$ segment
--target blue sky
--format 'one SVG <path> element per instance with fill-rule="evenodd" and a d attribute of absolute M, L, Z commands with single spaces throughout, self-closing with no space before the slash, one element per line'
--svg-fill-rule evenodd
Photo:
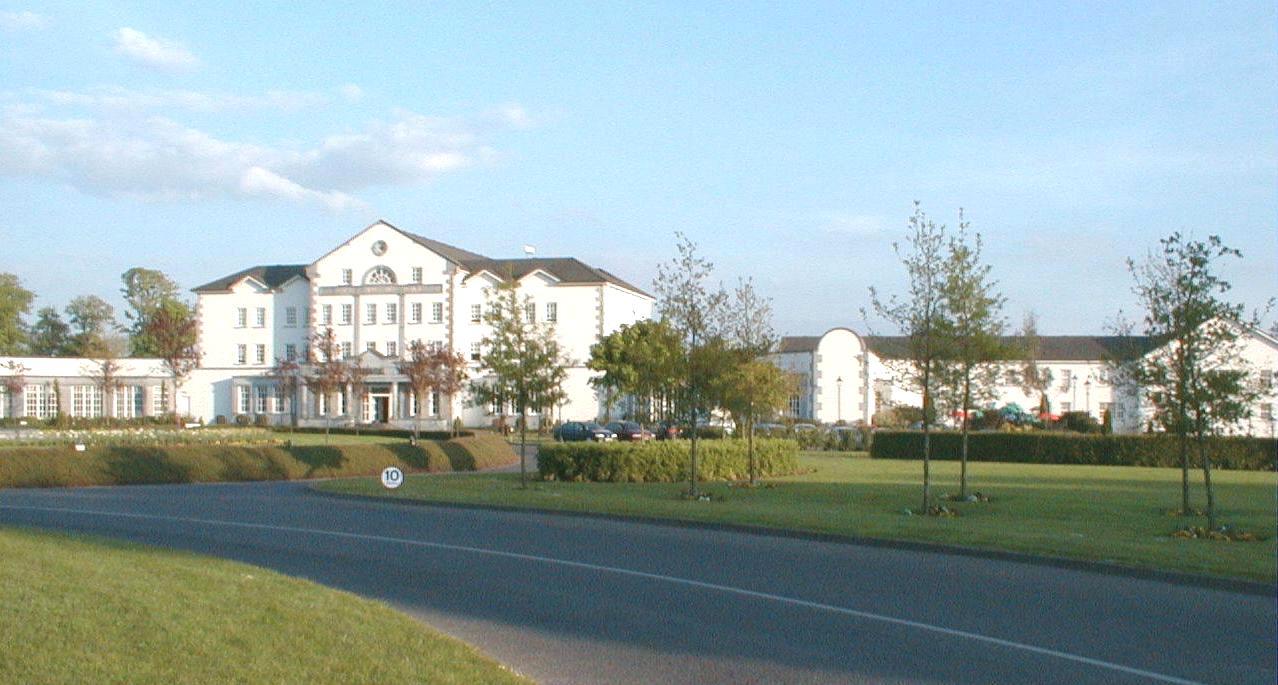
<path fill-rule="evenodd" d="M 0 271 L 16 272 L 44 305 L 62 306 L 79 293 L 118 297 L 119 275 L 133 265 L 162 269 L 188 288 L 253 264 L 309 262 L 377 218 L 491 256 L 518 256 L 526 243 L 543 255 L 575 256 L 647 287 L 679 230 L 695 240 L 726 283 L 750 275 L 773 298 L 776 327 L 785 334 L 816 334 L 840 324 L 864 331 L 869 286 L 900 292 L 904 276 L 892 253 L 915 199 L 936 219 L 953 225 L 959 206 L 983 235 L 1013 323 L 1033 309 L 1044 333 L 1100 333 L 1117 309 L 1136 310 L 1125 265 L 1173 230 L 1219 235 L 1246 255 L 1225 270 L 1238 298 L 1256 307 L 1278 292 L 1278 12 L 1273 3 L 881 3 L 721 3 L 617 4 L 333 3 L 296 9 L 275 3 L 10 3 L 0 0 Z"/>

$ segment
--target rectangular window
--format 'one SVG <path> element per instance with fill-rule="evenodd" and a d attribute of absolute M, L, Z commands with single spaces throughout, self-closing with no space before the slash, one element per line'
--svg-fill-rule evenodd
<path fill-rule="evenodd" d="M 434 302 L 431 306 L 432 317 L 431 315 L 432 323 L 441 323 L 443 319 L 443 304 L 440 302 Z"/>
<path fill-rule="evenodd" d="M 236 309 L 236 328 L 245 328 L 247 325 L 247 308 L 241 307 Z"/>
<path fill-rule="evenodd" d="M 237 399 L 236 414 L 247 414 L 249 410 L 250 387 L 246 386 L 237 386 Z"/>
<path fill-rule="evenodd" d="M 366 343 L 366 349 L 369 351 L 376 351 L 376 343 L 373 341 L 369 341 L 371 342 Z"/>
<path fill-rule="evenodd" d="M 374 303 L 368 303 L 366 306 L 366 314 L 364 324 L 377 324 L 377 305 Z"/>
<path fill-rule="evenodd" d="M 351 325 L 353 316 L 353 304 L 342 304 L 340 312 L 340 325 Z"/>
<path fill-rule="evenodd" d="M 285 325 L 288 327 L 295 327 L 297 324 L 297 308 L 291 306 L 286 308 L 286 318 Z"/>
<path fill-rule="evenodd" d="M 422 322 L 422 315 L 423 307 L 421 302 L 415 302 L 411 304 L 410 312 L 411 310 L 411 323 L 417 324 Z"/>
<path fill-rule="evenodd" d="M 332 305 L 326 304 L 321 306 L 321 321 L 322 325 L 332 325 Z"/>
<path fill-rule="evenodd" d="M 418 284 L 422 283 L 423 277 L 423 271 L 422 267 L 412 267 L 411 276 L 412 274 L 412 283 Z"/>
<path fill-rule="evenodd" d="M 480 323 L 482 319 L 482 306 L 478 304 L 472 304 L 470 307 L 470 319 L 472 323 Z"/>
<path fill-rule="evenodd" d="M 1260 419 L 1264 421 L 1272 421 L 1273 417 L 1273 407 L 1272 403 L 1262 403 L 1260 406 Z"/>
<path fill-rule="evenodd" d="M 475 342 L 471 343 L 470 350 L 470 359 L 473 361 L 479 361 L 481 358 L 481 343 Z"/>
<path fill-rule="evenodd" d="M 431 396 L 431 400 L 430 415 L 436 417 L 440 416 L 440 407 L 441 403 L 439 391 L 432 391 Z"/>
<path fill-rule="evenodd" d="M 238 344 L 236 347 L 236 365 L 243 365 L 247 364 L 247 345 L 243 344 Z"/>
<path fill-rule="evenodd" d="M 546 314 L 545 318 L 547 322 L 557 322 L 557 302 L 548 302 L 546 305 Z"/>
<path fill-rule="evenodd" d="M 46 387 L 38 385 L 27 385 L 24 390 L 25 408 L 25 415 L 30 417 L 41 418 L 49 418 L 43 412 L 43 396 L 46 391 Z"/>
<path fill-rule="evenodd" d="M 291 343 L 287 343 L 285 346 L 285 358 L 289 361 L 294 361 L 297 356 L 297 349 L 295 344 Z"/>
<path fill-rule="evenodd" d="M 1072 406 L 1070 402 L 1061 402 L 1061 414 L 1068 413 L 1072 410 Z"/>
<path fill-rule="evenodd" d="M 398 307 L 396 303 L 388 303 L 386 306 L 386 323 L 394 324 L 398 322 Z"/>
<path fill-rule="evenodd" d="M 102 416 L 102 394 L 100 388 L 90 385 L 74 385 L 72 390 L 71 417 L 94 418 Z"/>
<path fill-rule="evenodd" d="M 168 400 L 169 394 L 169 385 L 162 384 L 152 388 L 152 415 L 157 416 L 165 414 L 168 410 L 169 404 Z"/>
<path fill-rule="evenodd" d="M 1111 408 L 1111 403 L 1103 402 L 1099 403 L 1100 416 L 1103 419 L 1106 412 L 1109 412 Z"/>
<path fill-rule="evenodd" d="M 342 269 L 341 273 L 342 283 L 345 285 L 351 285 L 353 282 L 353 274 L 351 269 Z"/>
<path fill-rule="evenodd" d="M 285 400 L 283 387 L 277 384 L 278 385 L 273 386 L 273 413 L 284 413 L 285 409 Z"/>
<path fill-rule="evenodd" d="M 317 410 L 320 416 L 328 415 L 328 396 L 322 394 L 317 396 Z"/>
<path fill-rule="evenodd" d="M 114 402 L 114 410 L 116 418 L 133 418 L 143 416 L 145 407 L 143 386 L 126 386 L 117 389 Z"/>
<path fill-rule="evenodd" d="M 311 323 L 311 312 L 309 306 L 303 308 L 302 312 L 303 320 L 303 325 L 308 327 Z"/>
<path fill-rule="evenodd" d="M 262 344 L 258 344 L 256 347 L 256 352 L 255 356 L 256 364 L 261 365 L 266 363 L 266 345 Z"/>
<path fill-rule="evenodd" d="M 397 356 L 397 343 L 394 341 L 387 341 L 386 344 L 387 356 L 393 357 Z"/>
<path fill-rule="evenodd" d="M 351 356 L 352 350 L 352 343 L 349 341 L 343 341 L 340 345 L 341 353 L 343 358 L 347 358 Z"/>
<path fill-rule="evenodd" d="M 536 312 L 535 303 L 530 301 L 525 303 L 525 322 L 529 324 L 535 323 L 536 319 Z"/>
<path fill-rule="evenodd" d="M 444 341 L 440 340 L 432 340 L 429 344 L 427 349 L 432 352 L 437 352 L 441 351 L 445 348 Z"/>
<path fill-rule="evenodd" d="M 266 308 L 262 307 L 256 308 L 255 325 L 256 328 L 263 328 L 266 324 Z"/>
<path fill-rule="evenodd" d="M 1069 386 L 1072 381 L 1072 370 L 1068 369 L 1061 369 L 1061 378 L 1063 386 Z"/>
<path fill-rule="evenodd" d="M 257 386 L 256 391 L 255 414 L 263 414 L 267 413 L 267 405 L 270 389 L 266 386 Z"/>

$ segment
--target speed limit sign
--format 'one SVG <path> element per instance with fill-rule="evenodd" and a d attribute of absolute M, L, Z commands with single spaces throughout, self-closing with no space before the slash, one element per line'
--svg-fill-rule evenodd
<path fill-rule="evenodd" d="M 397 488 L 403 483 L 404 477 L 402 471 L 396 467 L 387 467 L 381 474 L 381 481 L 384 486 L 389 489 L 393 489 Z"/>

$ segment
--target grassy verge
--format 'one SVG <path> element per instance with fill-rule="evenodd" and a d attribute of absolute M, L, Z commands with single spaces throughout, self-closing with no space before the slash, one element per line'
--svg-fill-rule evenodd
<path fill-rule="evenodd" d="M 527 683 L 463 643 L 444 636 L 379 603 L 244 564 L 128 544 L 0 528 L 0 634 L 4 635 L 0 682 L 20 683 L 126 682 L 133 683 L 214 682 L 401 683 Z"/>
<path fill-rule="evenodd" d="M 1226 542 L 1172 539 L 1168 533 L 1190 521 L 1199 526 L 1204 521 L 1168 516 L 1166 512 L 1179 504 L 1180 473 L 1177 469 L 976 463 L 970 468 L 971 487 L 993 497 L 991 502 L 950 504 L 962 514 L 954 519 L 904 515 L 903 510 L 919 508 L 921 465 L 916 462 L 876 460 L 809 452 L 801 455 L 800 466 L 810 472 L 770 481 L 765 488 L 747 489 L 714 482 L 705 486 L 715 499 L 710 502 L 688 502 L 680 496 L 687 484 L 541 483 L 520 491 L 517 478 L 502 474 L 462 475 L 439 478 L 410 478 L 401 489 L 387 492 L 374 481 L 354 479 L 321 484 L 323 490 L 449 502 L 517 506 L 751 525 L 843 535 L 942 543 L 1117 563 L 1131 566 L 1273 582 L 1278 581 L 1275 496 L 1278 474 L 1268 472 L 1220 471 L 1213 474 L 1223 521 L 1269 538 L 1260 542 Z M 957 492 L 958 464 L 933 463 L 934 485 L 938 493 Z M 1202 499 L 1201 486 L 1194 486 L 1197 499 Z"/>

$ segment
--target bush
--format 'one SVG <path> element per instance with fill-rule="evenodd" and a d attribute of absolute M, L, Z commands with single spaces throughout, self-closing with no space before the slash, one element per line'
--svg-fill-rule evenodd
<path fill-rule="evenodd" d="M 227 425 L 227 416 L 219 414 L 215 417 L 214 424 L 217 425 Z"/>
<path fill-rule="evenodd" d="M 688 478 L 690 465 L 690 441 L 676 440 L 632 443 L 576 443 L 543 445 L 538 456 L 538 468 L 542 480 L 620 482 L 677 482 Z M 730 439 L 698 443 L 698 475 L 707 480 L 738 480 L 748 478 L 749 472 L 746 441 Z M 779 475 L 797 472 L 798 444 L 791 440 L 771 439 L 756 439 L 755 453 L 758 472 L 760 476 Z"/>
<path fill-rule="evenodd" d="M 456 440 L 422 441 L 417 444 L 363 444 L 322 446 L 196 445 L 149 447 L 129 446 L 90 446 L 82 453 L 69 447 L 16 448 L 0 452 L 0 487 L 43 487 L 301 479 L 374 475 L 391 464 L 412 472 L 444 472 L 483 469 L 513 463 L 516 457 L 510 446 L 496 436 L 473 436 Z"/>
<path fill-rule="evenodd" d="M 351 427 L 342 427 L 334 426 L 327 430 L 327 433 L 335 435 L 353 435 L 398 437 L 406 440 L 414 436 L 413 429 L 380 429 L 364 428 L 357 430 Z M 327 429 L 323 427 L 298 427 L 290 429 L 286 426 L 276 426 L 271 430 L 290 433 L 325 434 Z M 448 440 L 454 437 L 449 431 L 421 431 L 417 436 L 423 440 Z M 490 433 L 477 433 L 473 431 L 461 430 L 457 437 L 469 437 L 477 435 L 493 435 Z"/>
<path fill-rule="evenodd" d="M 975 461 L 1059 464 L 1179 467 L 1177 437 L 1166 434 L 1116 435 L 1034 431 L 1030 432 L 978 432 L 969 434 L 969 459 Z M 1222 437 L 1209 440 L 1208 447 L 1214 466 L 1225 469 L 1274 471 L 1278 441 L 1272 438 Z M 877 431 L 873 439 L 871 457 L 883 459 L 919 459 L 922 451 L 922 433 L 918 431 Z M 932 432 L 932 459 L 959 460 L 961 447 L 961 436 L 957 431 Z"/>
<path fill-rule="evenodd" d="M 250 425 L 250 417 L 244 414 L 239 414 L 235 416 L 235 421 L 236 425 L 241 426 L 246 426 Z"/>
<path fill-rule="evenodd" d="M 254 416 L 254 425 L 258 427 L 267 427 L 272 425 L 271 418 L 269 415 L 263 414 L 258 414 Z"/>

